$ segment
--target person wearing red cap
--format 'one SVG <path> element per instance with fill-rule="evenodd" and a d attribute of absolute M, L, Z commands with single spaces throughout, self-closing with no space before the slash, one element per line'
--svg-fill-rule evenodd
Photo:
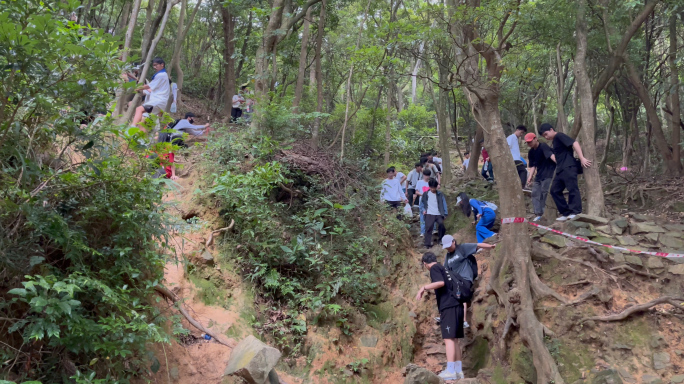
<path fill-rule="evenodd" d="M 539 142 L 535 134 L 530 132 L 524 136 L 524 140 L 530 149 L 528 153 L 529 165 L 529 171 L 526 184 L 529 188 L 531 184 L 532 194 L 532 200 L 535 217 L 533 220 L 535 222 L 539 221 L 543 215 L 546 201 L 556 166 L 556 160 L 552 150 L 547 144 Z"/>

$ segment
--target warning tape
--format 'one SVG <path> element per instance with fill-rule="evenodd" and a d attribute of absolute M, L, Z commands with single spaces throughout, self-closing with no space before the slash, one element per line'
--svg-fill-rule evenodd
<path fill-rule="evenodd" d="M 605 247 L 626 252 L 656 256 L 668 258 L 684 258 L 684 254 L 657 252 L 652 252 L 636 250 L 600 243 L 574 235 L 557 230 L 549 227 L 543 226 L 534 222 L 531 222 L 525 218 L 519 217 L 515 217 L 513 218 L 504 218 L 501 220 L 501 224 L 521 223 L 527 223 L 533 226 L 547 230 L 551 232 L 577 240 L 586 243 Z"/>

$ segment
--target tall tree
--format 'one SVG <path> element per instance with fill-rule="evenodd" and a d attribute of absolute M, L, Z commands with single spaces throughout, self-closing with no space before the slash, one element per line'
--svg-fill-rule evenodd
<path fill-rule="evenodd" d="M 224 40 L 223 54 L 224 90 L 223 88 L 224 98 L 224 113 L 230 113 L 232 106 L 232 98 L 236 91 L 235 62 L 234 54 L 235 48 L 234 34 L 235 24 L 235 17 L 226 6 L 221 7 L 221 12 L 223 23 L 223 42 Z"/>
<path fill-rule="evenodd" d="M 307 64 L 308 43 L 309 39 L 310 31 L 311 6 L 307 11 L 304 21 L 302 31 L 302 37 L 298 73 L 294 94 L 293 107 L 295 112 L 297 112 L 301 98 L 302 98 L 303 88 L 305 77 L 305 72 Z"/>
<path fill-rule="evenodd" d="M 324 99 L 323 98 L 323 77 L 321 61 L 322 63 L 322 48 L 326 14 L 326 0 L 322 0 L 318 23 L 314 61 L 317 99 L 316 112 L 320 114 L 323 110 Z M 316 148 L 319 144 L 319 138 L 320 124 L 321 120 L 320 115 L 317 115 L 314 120 L 312 131 L 312 145 Z"/>
<path fill-rule="evenodd" d="M 202 3 L 202 0 L 198 0 L 192 13 L 186 23 L 185 20 L 187 8 L 187 0 L 182 0 L 177 29 L 177 35 L 171 63 L 169 67 L 168 74 L 170 78 L 176 70 L 177 100 L 180 102 L 183 89 L 184 77 L 184 73 L 181 67 L 180 62 L 182 51 L 183 43 L 192 25 L 196 15 Z M 170 99 L 169 104 L 170 106 L 171 101 Z"/>

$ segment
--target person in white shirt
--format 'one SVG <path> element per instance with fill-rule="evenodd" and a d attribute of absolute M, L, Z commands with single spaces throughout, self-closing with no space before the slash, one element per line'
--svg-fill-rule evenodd
<path fill-rule="evenodd" d="M 242 105 L 246 101 L 243 94 L 247 92 L 247 86 L 242 85 L 240 89 L 239 94 L 232 96 L 231 122 L 235 123 L 242 115 Z"/>
<path fill-rule="evenodd" d="M 156 72 L 152 77 L 149 83 L 137 89 L 137 91 L 142 90 L 145 95 L 145 99 L 144 104 L 136 108 L 132 124 L 134 127 L 142 121 L 144 113 L 161 115 L 164 111 L 168 102 L 171 91 L 169 78 L 165 68 L 165 61 L 158 57 L 153 60 L 152 65 Z"/>
<path fill-rule="evenodd" d="M 464 155 L 463 168 L 464 172 L 466 171 L 469 165 L 470 158 L 470 154 L 469 152 L 465 152 Z"/>
<path fill-rule="evenodd" d="M 410 172 L 407 177 L 407 195 L 409 202 L 412 206 L 418 204 L 415 204 L 416 188 L 418 182 L 422 179 L 423 175 L 423 170 L 422 163 L 418 162 L 419 163 L 415 163 L 415 169 Z"/>
<path fill-rule="evenodd" d="M 423 194 L 429 191 L 429 182 L 431 179 L 431 171 L 425 168 L 423 171 L 422 179 L 416 183 L 416 187 L 415 192 L 418 196 L 417 199 L 420 205 L 420 200 Z M 425 218 L 422 210 L 419 209 L 420 224 L 421 232 L 421 237 L 425 236 Z"/>
<path fill-rule="evenodd" d="M 525 189 L 527 178 L 527 165 L 525 161 L 522 157 L 520 151 L 518 140 L 521 137 L 527 132 L 527 128 L 523 125 L 517 126 L 515 132 L 507 137 L 507 142 L 517 169 L 518 174 L 521 181 L 521 187 Z"/>
<path fill-rule="evenodd" d="M 400 183 L 403 192 L 404 192 L 405 195 L 407 191 L 406 187 L 406 184 L 407 176 L 401 172 L 400 171 L 396 171 L 395 167 L 391 167 L 394 171 L 395 177 Z"/>
<path fill-rule="evenodd" d="M 409 202 L 401 188 L 400 182 L 395 176 L 395 171 L 393 167 L 391 167 L 386 170 L 387 175 L 387 179 L 383 180 L 380 198 L 380 202 L 385 202 L 392 208 L 398 208 L 401 202 Z"/>

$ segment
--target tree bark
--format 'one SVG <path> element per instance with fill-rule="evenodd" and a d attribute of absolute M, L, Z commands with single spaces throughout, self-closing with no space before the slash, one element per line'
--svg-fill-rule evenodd
<path fill-rule="evenodd" d="M 307 61 L 308 45 L 310 30 L 311 7 L 309 8 L 304 19 L 302 31 L 302 37 L 300 53 L 300 58 L 298 72 L 293 103 L 294 112 L 297 113 L 300 101 L 302 97 Z"/>
<path fill-rule="evenodd" d="M 557 76 L 557 108 L 558 112 L 557 121 L 557 125 L 560 132 L 567 133 L 568 131 L 568 120 L 564 108 L 565 102 L 564 98 L 565 92 L 565 79 L 568 73 L 563 71 L 563 64 L 561 58 L 560 41 L 556 48 Z"/>
<path fill-rule="evenodd" d="M 148 7 L 148 12 L 146 18 L 146 24 L 144 29 L 143 38 L 141 46 L 141 57 L 146 57 L 153 37 L 158 28 L 160 23 L 164 16 L 164 10 L 167 4 L 168 0 L 161 0 L 158 4 L 156 12 L 157 16 L 156 18 L 152 19 L 151 8 L 154 4 L 154 0 L 150 0 Z"/>
<path fill-rule="evenodd" d="M 607 160 L 610 147 L 611 138 L 613 125 L 614 123 L 615 108 L 609 105 L 610 114 L 609 118 L 609 122 L 606 135 L 606 141 L 604 150 L 602 158 L 599 167 L 599 172 L 605 171 L 607 166 Z"/>
<path fill-rule="evenodd" d="M 626 61 L 627 74 L 630 82 L 635 88 L 638 96 L 645 108 L 647 114 L 647 118 L 651 128 L 655 145 L 660 155 L 663 159 L 666 174 L 672 176 L 680 175 L 682 170 L 682 166 L 680 162 L 675 161 L 672 151 L 667 142 L 667 140 L 662 129 L 662 125 L 654 105 L 646 88 L 640 78 L 635 67 L 630 61 Z"/>
<path fill-rule="evenodd" d="M 677 15 L 671 15 L 669 22 L 670 35 L 669 58 L 669 63 L 671 75 L 670 105 L 672 114 L 670 119 L 671 137 L 673 164 L 679 164 L 681 173 L 681 152 L 680 148 L 681 136 L 681 132 L 679 128 L 681 121 L 680 107 L 679 86 L 678 72 L 676 60 L 677 58 Z"/>
<path fill-rule="evenodd" d="M 581 117 L 583 122 L 583 128 L 580 133 L 581 137 L 582 150 L 585 158 L 596 162 L 595 133 L 595 109 L 592 96 L 592 91 L 586 64 L 587 36 L 587 28 L 585 14 L 587 5 L 586 0 L 578 0 L 577 5 L 576 33 L 577 43 L 577 49 L 574 66 L 580 100 Z M 600 177 L 598 164 L 593 164 L 592 167 L 585 169 L 584 176 L 586 181 L 587 199 L 587 211 L 589 215 L 602 216 L 605 214 L 605 207 L 604 196 Z"/>
<path fill-rule="evenodd" d="M 125 37 L 124 45 L 121 58 L 122 62 L 126 62 L 129 56 L 132 39 L 135 28 L 140 7 L 141 3 L 141 0 L 135 0 L 129 21 Z M 126 104 L 127 94 L 124 88 L 121 94 L 117 103 L 114 115 L 119 117 L 123 112 L 124 105 Z"/>
<path fill-rule="evenodd" d="M 387 104 L 386 121 L 385 140 L 384 163 L 384 168 L 387 169 L 389 165 L 390 158 L 391 140 L 391 127 L 393 119 L 391 110 L 392 106 L 392 96 L 391 94 L 393 90 L 393 86 L 387 86 Z"/>
<path fill-rule="evenodd" d="M 177 90 L 177 102 L 180 102 L 183 89 L 184 73 L 180 65 L 180 61 L 183 43 L 198 11 L 202 3 L 202 0 L 198 0 L 194 9 L 187 22 L 185 21 L 187 9 L 187 0 L 182 0 L 178 24 L 178 31 L 171 63 L 168 75 L 171 77 L 174 70 L 177 72 L 176 78 Z M 171 99 L 167 108 L 169 108 L 172 101 Z"/>
<path fill-rule="evenodd" d="M 122 33 L 128 24 L 130 13 L 131 15 L 131 6 L 133 3 L 129 1 L 127 1 L 124 5 L 122 10 L 122 14 L 123 20 L 122 18 L 120 25 L 117 20 L 117 22 L 115 35 L 118 36 Z"/>
<path fill-rule="evenodd" d="M 452 178 L 450 155 L 450 135 L 447 122 L 447 106 L 449 82 L 449 67 L 450 61 L 448 57 L 442 57 L 438 62 L 438 73 L 439 81 L 438 104 L 437 113 L 438 123 L 440 128 L 438 132 L 442 162 L 442 168 L 441 185 L 445 186 L 449 184 Z M 448 50 L 444 50 L 444 55 L 447 55 Z"/>
<path fill-rule="evenodd" d="M 232 98 L 236 91 L 236 82 L 234 66 L 235 64 L 235 60 L 233 56 L 235 48 L 234 36 L 235 18 L 226 7 L 222 7 L 221 12 L 223 23 L 223 37 L 224 41 L 223 58 L 224 86 L 223 94 L 224 94 L 224 113 L 230 113 L 232 106 Z"/>
<path fill-rule="evenodd" d="M 321 8 L 319 16 L 315 52 L 315 75 L 317 94 L 317 102 L 316 113 L 322 113 L 324 100 L 323 97 L 323 81 L 321 60 L 322 60 L 321 54 L 325 24 L 326 0 L 323 0 L 321 4 Z M 312 129 L 312 144 L 314 148 L 317 148 L 319 144 L 319 134 L 321 117 L 317 116 L 314 120 L 314 123 Z"/>
<path fill-rule="evenodd" d="M 420 41 L 419 52 L 414 68 L 412 72 L 411 85 L 412 83 L 411 101 L 412 105 L 417 103 L 417 77 L 418 73 L 421 63 L 421 56 L 423 52 L 424 48 L 424 41 Z"/>
<path fill-rule="evenodd" d="M 235 75 L 235 79 L 239 79 L 242 72 L 242 70 L 245 59 L 249 38 L 251 34 L 253 27 L 253 12 L 250 10 L 249 14 L 247 27 L 241 48 L 240 53 L 240 57 Z"/>

